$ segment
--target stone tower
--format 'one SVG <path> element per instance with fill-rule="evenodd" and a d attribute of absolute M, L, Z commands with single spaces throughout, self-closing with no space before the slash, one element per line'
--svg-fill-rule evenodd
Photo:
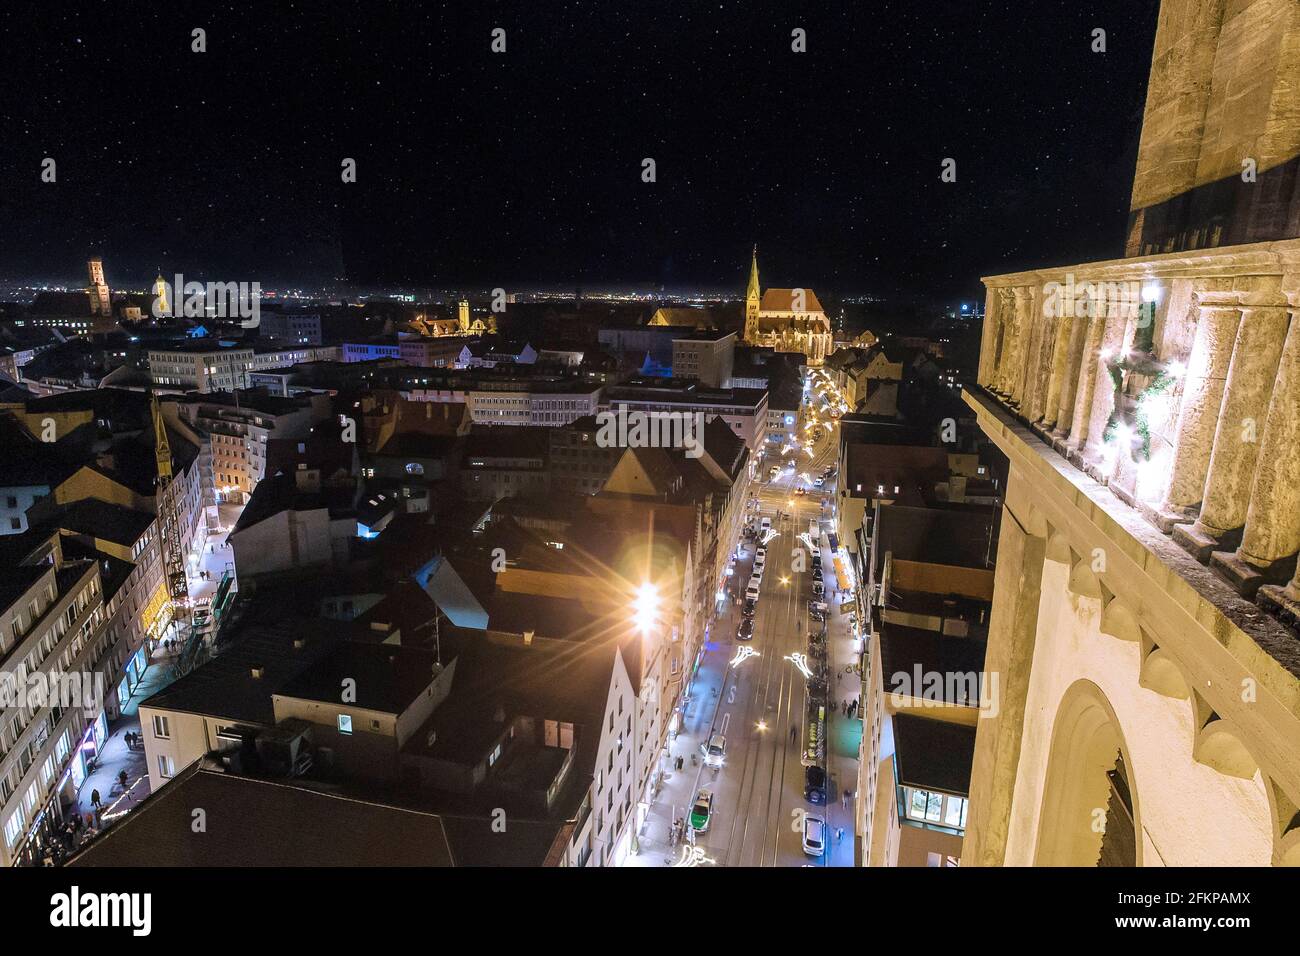
<path fill-rule="evenodd" d="M 169 300 L 169 285 L 160 272 L 153 284 L 154 299 L 152 314 L 156 317 L 171 315 L 171 304 Z"/>
<path fill-rule="evenodd" d="M 468 332 L 470 328 L 470 308 L 467 300 L 462 300 L 458 302 L 458 322 L 459 330 L 463 333 Z"/>
<path fill-rule="evenodd" d="M 746 294 L 745 309 L 745 324 L 744 341 L 752 343 L 757 340 L 759 310 L 761 296 L 755 245 L 751 262 L 751 270 Z"/>
<path fill-rule="evenodd" d="M 107 317 L 111 315 L 111 310 L 109 289 L 105 280 L 102 260 L 97 258 L 88 260 L 89 292 L 92 315 Z"/>

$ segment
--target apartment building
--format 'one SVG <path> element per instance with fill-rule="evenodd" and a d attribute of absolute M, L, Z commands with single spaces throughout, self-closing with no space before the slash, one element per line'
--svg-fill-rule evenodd
<path fill-rule="evenodd" d="M 732 375 L 734 354 L 737 342 L 737 333 L 733 331 L 697 331 L 672 341 L 673 350 L 672 369 L 674 378 L 695 378 L 703 385 L 713 388 L 720 388 L 728 385 Z"/>
<path fill-rule="evenodd" d="M 0 842 L 0 865 L 37 864 L 43 842 L 62 822 L 65 805 L 74 804 L 76 791 L 86 773 L 85 761 L 106 738 L 102 676 L 97 673 L 111 642 L 106 632 L 99 564 L 91 560 L 64 560 L 55 534 L 47 559 L 35 564 L 10 564 L 0 570 L 0 817 L 4 837 Z"/>
<path fill-rule="evenodd" d="M 176 391 L 195 391 L 206 393 L 246 388 L 255 366 L 255 350 L 251 347 L 224 347 L 215 342 L 208 341 L 163 348 L 150 349 L 147 353 L 150 379 L 155 386 Z"/>
<path fill-rule="evenodd" d="M 628 413 L 674 413 L 678 415 L 703 415 L 706 422 L 720 417 L 751 451 L 756 451 L 768 434 L 768 391 L 764 389 L 726 388 L 708 388 L 698 381 L 636 377 L 622 384 L 606 387 L 600 410 L 607 410 L 617 415 Z"/>
<path fill-rule="evenodd" d="M 192 394 L 163 403 L 164 415 L 172 425 L 185 431 L 199 447 L 204 507 L 210 507 L 224 501 L 244 503 L 266 473 L 267 443 L 272 439 L 301 439 L 309 435 L 313 426 L 325 420 L 331 413 L 331 401 L 328 395 L 314 394 L 284 398 L 273 396 L 263 390 L 241 389 L 231 394 Z"/>
<path fill-rule="evenodd" d="M 261 308 L 258 331 L 260 338 L 290 345 L 322 345 L 322 326 L 320 314 L 273 311 Z"/>

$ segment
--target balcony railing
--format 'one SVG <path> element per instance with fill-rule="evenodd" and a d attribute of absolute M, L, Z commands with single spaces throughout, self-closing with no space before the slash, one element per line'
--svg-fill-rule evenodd
<path fill-rule="evenodd" d="M 1227 580 L 1238 592 L 1288 616 L 1300 612 L 1300 576 L 1295 573 L 1300 546 L 1300 259 L 1300 239 L 1109 261 L 985 278 L 987 302 L 978 382 L 1071 462 L 1110 489 Z"/>

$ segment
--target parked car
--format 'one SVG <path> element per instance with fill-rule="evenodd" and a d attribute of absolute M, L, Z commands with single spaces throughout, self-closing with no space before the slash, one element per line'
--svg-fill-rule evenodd
<path fill-rule="evenodd" d="M 825 590 L 823 582 L 819 579 L 814 579 L 812 583 L 812 590 L 814 595 L 819 596 L 823 595 Z"/>
<path fill-rule="evenodd" d="M 772 520 L 769 516 L 764 516 L 760 522 L 760 532 L 766 532 L 771 528 Z"/>
<path fill-rule="evenodd" d="M 756 598 L 751 598 L 747 596 L 744 601 L 742 607 L 742 614 L 747 617 L 751 616 L 755 613 L 757 600 Z"/>
<path fill-rule="evenodd" d="M 826 823 L 824 818 L 817 814 L 807 813 L 804 816 L 802 838 L 802 847 L 805 854 L 818 858 L 823 857 L 825 849 Z"/>
<path fill-rule="evenodd" d="M 689 816 L 689 824 L 696 832 L 703 832 L 707 830 L 710 824 L 713 801 L 713 792 L 708 788 L 703 788 L 699 790 Z"/>
<path fill-rule="evenodd" d="M 713 768 L 721 768 L 724 764 L 726 745 L 726 737 L 720 734 L 714 734 L 702 748 L 704 754 L 706 766 Z"/>
<path fill-rule="evenodd" d="M 805 799 L 816 805 L 826 804 L 826 773 L 821 767 L 814 765 L 805 768 Z"/>
<path fill-rule="evenodd" d="M 737 633 L 737 639 L 743 641 L 747 641 L 752 639 L 754 630 L 754 622 L 752 617 L 743 617 Z"/>

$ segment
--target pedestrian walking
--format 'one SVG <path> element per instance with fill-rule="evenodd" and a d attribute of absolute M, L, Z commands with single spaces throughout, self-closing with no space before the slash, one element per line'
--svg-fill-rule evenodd
<path fill-rule="evenodd" d="M 847 810 L 848 795 L 847 791 L 843 791 L 841 796 L 842 808 L 843 809 Z"/>
<path fill-rule="evenodd" d="M 91 802 L 93 807 L 98 810 L 101 804 L 100 792 L 96 789 L 92 789 Z"/>
<path fill-rule="evenodd" d="M 127 780 L 128 778 L 127 771 L 124 769 L 119 772 L 118 779 L 124 791 L 127 789 Z"/>

